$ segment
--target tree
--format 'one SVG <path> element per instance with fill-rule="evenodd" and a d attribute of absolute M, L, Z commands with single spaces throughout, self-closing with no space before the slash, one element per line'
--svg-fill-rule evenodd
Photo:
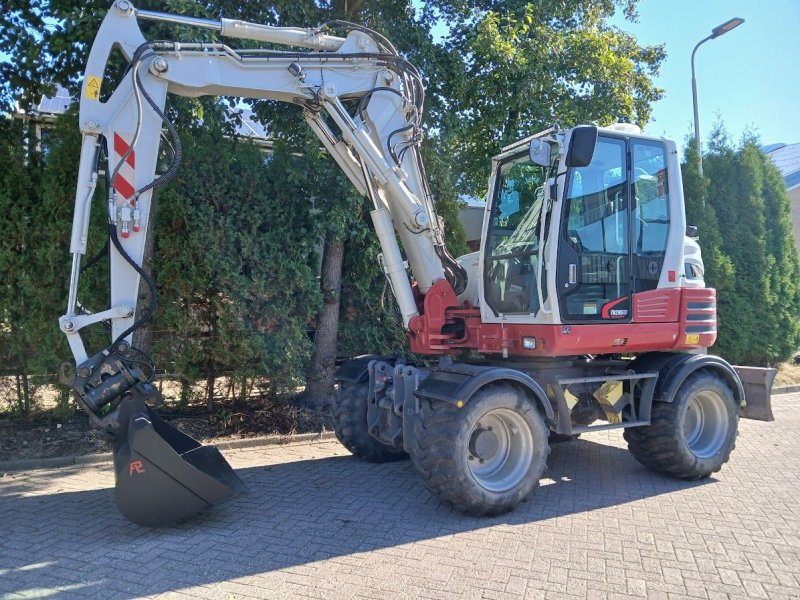
<path fill-rule="evenodd" d="M 641 46 L 634 37 L 607 23 L 617 8 L 622 7 L 630 19 L 635 18 L 635 1 L 547 0 L 532 2 L 483 0 L 467 1 L 433 0 L 427 4 L 451 29 L 443 45 L 456 66 L 451 65 L 442 103 L 447 109 L 441 121 L 458 168 L 460 192 L 479 196 L 486 192 L 490 159 L 502 146 L 556 124 L 565 127 L 594 122 L 604 126 L 624 118 L 644 126 L 648 121 L 652 105 L 663 93 L 651 82 L 665 56 L 663 46 Z"/>
<path fill-rule="evenodd" d="M 340 316 L 350 333 L 370 331 L 371 347 L 377 339 L 396 341 L 396 330 L 377 331 L 386 325 L 383 299 L 385 288 L 368 285 L 362 282 L 384 282 L 377 260 L 378 244 L 353 242 L 354 232 L 362 232 L 368 210 L 364 210 L 364 202 L 341 174 L 331 175 L 337 169 L 328 159 L 325 164 L 315 161 L 315 169 L 306 171 L 305 177 L 291 182 L 306 193 L 314 195 L 321 225 L 319 234 L 322 240 L 321 289 L 324 306 L 315 321 L 315 343 L 311 361 L 306 370 L 306 402 L 320 404 L 329 401 L 333 389 Z M 392 41 L 402 53 L 426 72 L 427 61 L 437 54 L 427 23 L 416 18 L 410 3 L 405 0 L 386 0 L 379 2 L 335 2 L 328 6 L 293 2 L 276 4 L 271 15 L 265 15 L 261 6 L 237 4 L 248 18 L 257 21 L 309 26 L 335 19 L 355 21 L 380 31 L 391 32 Z M 319 142 L 308 137 L 296 111 L 290 112 L 271 103 L 259 102 L 255 106 L 257 112 L 268 126 L 273 136 L 291 143 L 311 161 L 318 153 Z M 439 199 L 438 207 L 450 216 L 455 216 L 456 199 L 453 191 L 434 184 Z M 343 265 L 359 267 L 358 272 L 344 272 L 345 289 L 349 291 L 372 292 L 366 296 L 359 294 L 350 296 L 346 305 L 341 305 Z M 356 248 L 369 251 L 367 255 L 346 260 L 346 248 L 353 252 Z M 460 226 L 454 220 L 451 229 L 457 233 Z M 315 185 L 322 180 L 326 182 L 324 188 Z M 366 350 L 354 350 L 358 355 Z"/>
<path fill-rule="evenodd" d="M 712 271 L 707 278 L 707 284 L 719 288 L 719 340 L 714 349 L 731 362 L 763 366 L 785 360 L 800 347 L 800 265 L 794 244 L 788 200 L 780 174 L 758 147 L 753 136 L 746 137 L 738 148 L 734 148 L 728 138 L 723 126 L 718 124 L 711 136 L 708 155 L 704 159 L 705 174 L 708 179 L 708 203 L 714 210 L 708 216 L 716 216 L 719 234 L 719 251 L 730 258 L 732 269 Z M 735 278 L 727 279 L 726 274 L 735 273 Z"/>
<path fill-rule="evenodd" d="M 2 364 L 0 375 L 13 374 L 15 378 L 15 409 L 22 414 L 29 414 L 33 407 L 33 395 L 29 380 L 30 364 L 36 357 L 36 333 L 41 331 L 39 326 L 35 332 L 30 330 L 31 312 L 35 310 L 37 286 L 35 260 L 32 255 L 38 251 L 34 222 L 39 229 L 38 221 L 32 221 L 33 215 L 28 214 L 28 210 L 37 204 L 38 197 L 37 188 L 41 178 L 38 157 L 35 153 L 26 156 L 24 139 L 27 133 L 22 123 L 0 117 L 0 230 L 4 231 L 0 239 L 0 270 L 4 275 L 0 290 L 0 357 Z"/>
<path fill-rule="evenodd" d="M 222 374 L 243 378 L 266 374 L 275 390 L 294 387 L 300 380 L 311 349 L 306 327 L 318 305 L 312 261 L 315 239 L 305 234 L 313 225 L 305 196 L 295 196 L 282 183 L 286 170 L 296 170 L 296 157 L 278 147 L 268 164 L 259 149 L 246 141 L 226 139 L 219 129 L 205 126 L 184 131 L 185 160 L 175 184 L 164 191 L 158 204 L 156 278 L 162 300 L 156 319 L 156 327 L 169 333 L 156 338 L 156 357 L 186 376 L 202 376 L 206 382 L 206 395 L 209 406 L 213 405 L 215 380 Z"/>
<path fill-rule="evenodd" d="M 682 174 L 687 224 L 697 226 L 705 271 L 704 278 L 707 285 L 716 289 L 717 294 L 718 328 L 718 339 L 712 351 L 724 354 L 727 341 L 735 339 L 736 335 L 735 323 L 728 320 L 727 315 L 736 315 L 735 298 L 735 268 L 731 259 L 724 251 L 718 216 L 713 205 L 709 200 L 709 179 L 700 172 L 700 159 L 694 139 L 686 140 L 686 160 L 682 167 Z"/>
<path fill-rule="evenodd" d="M 44 140 L 37 139 L 33 129 L 20 121 L 0 118 L 0 228 L 0 272 L 4 273 L 0 291 L 0 358 L 3 362 L 2 371 L 10 371 L 16 378 L 16 409 L 23 414 L 29 414 L 36 406 L 32 377 L 37 384 L 51 383 L 60 363 L 68 356 L 68 346 L 57 324 L 58 317 L 63 313 L 69 282 L 69 263 L 68 256 L 77 167 L 75 156 L 80 150 L 80 139 L 73 126 L 74 114 L 59 118 Z M 82 299 L 91 308 L 107 287 L 106 272 L 100 269 L 83 278 Z M 103 246 L 102 239 L 93 239 L 89 247 L 90 255 Z M 95 211 L 94 224 L 104 221 L 102 211 Z M 90 338 L 97 333 L 86 331 Z"/>

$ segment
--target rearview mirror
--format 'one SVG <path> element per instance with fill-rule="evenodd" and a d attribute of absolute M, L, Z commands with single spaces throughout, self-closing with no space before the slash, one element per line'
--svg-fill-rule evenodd
<path fill-rule="evenodd" d="M 531 140 L 529 153 L 530 159 L 534 164 L 545 167 L 549 167 L 551 163 L 551 147 L 549 143 L 536 137 L 535 139 Z"/>
<path fill-rule="evenodd" d="M 598 134 L 597 127 L 591 126 L 578 126 L 573 129 L 571 134 L 568 152 L 566 158 L 566 165 L 568 168 L 577 167 L 587 167 L 591 162 L 595 148 Z"/>

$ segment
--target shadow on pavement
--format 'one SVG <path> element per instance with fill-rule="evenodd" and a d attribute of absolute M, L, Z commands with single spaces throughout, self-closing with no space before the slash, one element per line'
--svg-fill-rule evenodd
<path fill-rule="evenodd" d="M 424 487 L 409 461 L 374 466 L 349 456 L 310 460 L 237 470 L 251 492 L 180 525 L 157 530 L 140 527 L 123 520 L 114 506 L 111 489 L 21 497 L 12 487 L 0 487 L 0 524 L 0 598 L 43 589 L 49 597 L 88 596 L 129 598 L 219 582 L 336 557 L 342 557 L 500 525 L 514 527 L 535 523 L 545 527 L 548 519 L 611 507 L 712 482 L 681 482 L 647 472 L 623 449 L 583 440 L 553 446 L 549 473 L 533 496 L 512 513 L 494 518 L 475 518 L 458 513 L 436 501 Z"/>

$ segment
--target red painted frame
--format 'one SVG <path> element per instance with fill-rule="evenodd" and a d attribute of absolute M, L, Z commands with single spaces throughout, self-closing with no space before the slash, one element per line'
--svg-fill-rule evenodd
<path fill-rule="evenodd" d="M 716 291 L 711 288 L 667 288 L 633 294 L 633 317 L 630 323 L 609 322 L 605 323 L 550 325 L 509 323 L 482 323 L 478 308 L 459 306 L 455 293 L 447 281 L 441 279 L 434 284 L 421 302 L 420 315 L 410 321 L 408 331 L 411 349 L 414 353 L 440 355 L 470 349 L 486 354 L 505 354 L 518 357 L 538 357 L 592 354 L 613 354 L 634 352 L 687 350 L 705 348 L 714 344 L 717 335 L 716 316 Z M 523 338 L 535 338 L 535 349 L 523 348 Z M 448 332 L 446 325 L 451 330 L 463 330 L 463 334 Z"/>

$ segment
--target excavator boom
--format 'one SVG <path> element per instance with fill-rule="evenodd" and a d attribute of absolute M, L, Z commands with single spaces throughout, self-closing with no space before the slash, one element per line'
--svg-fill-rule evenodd
<path fill-rule="evenodd" d="M 142 268 L 152 194 L 174 177 L 181 160 L 180 138 L 163 111 L 168 93 L 186 96 L 220 95 L 279 101 L 302 106 L 304 119 L 355 187 L 373 201 L 371 215 L 382 249 L 380 260 L 408 328 L 420 317 L 417 295 L 445 291 L 449 299 L 466 286 L 464 271 L 446 251 L 419 149 L 424 92 L 419 73 L 381 35 L 353 24 L 344 38 L 316 29 L 269 26 L 228 19 L 216 21 L 136 9 L 129 0 L 118 0 L 107 13 L 90 51 L 81 94 L 79 124 L 83 136 L 71 241 L 72 267 L 67 308 L 59 323 L 69 342 L 77 366 L 73 386 L 78 403 L 114 444 L 117 472 L 117 506 L 133 521 L 149 524 L 179 518 L 229 496 L 242 487 L 222 457 L 172 429 L 147 406 L 160 402 L 160 393 L 148 382 L 153 370 L 148 358 L 131 346 L 132 333 L 154 313 L 156 293 L 154 282 Z M 87 248 L 91 203 L 98 182 L 102 155 L 106 160 L 107 212 L 110 243 L 110 307 L 97 313 L 84 312 L 78 299 L 81 264 Z M 223 43 L 145 40 L 138 21 L 151 20 L 216 30 L 223 36 L 260 41 L 292 48 L 236 50 Z M 89 356 L 80 333 L 85 327 L 101 321 L 111 321 L 111 344 Z M 119 48 L 130 65 L 116 88 L 106 89 L 105 72 L 112 49 Z M 171 137 L 174 150 L 169 168 L 157 177 L 155 171 L 163 128 Z M 137 311 L 138 291 L 142 278 L 150 289 L 151 305 Z M 418 293 L 413 290 L 397 237 L 402 242 Z M 164 496 L 174 496 L 177 512 L 163 509 Z"/>

